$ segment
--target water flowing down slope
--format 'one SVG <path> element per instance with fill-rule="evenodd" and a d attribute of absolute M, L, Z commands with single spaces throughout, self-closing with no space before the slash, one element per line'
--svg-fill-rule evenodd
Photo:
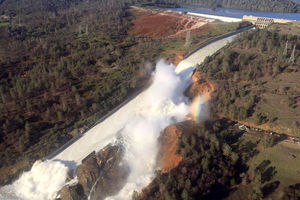
<path fill-rule="evenodd" d="M 154 175 L 157 149 L 157 139 L 161 131 L 170 124 L 182 121 L 188 113 L 190 104 L 183 93 L 186 88 L 190 83 L 190 77 L 195 65 L 200 64 L 207 56 L 211 55 L 232 40 L 235 36 L 234 36 L 217 41 L 201 49 L 180 63 L 176 68 L 172 65 L 169 65 L 162 61 L 157 62 L 156 70 L 153 75 L 153 82 L 149 89 L 143 92 L 112 115 L 86 133 L 77 141 L 53 158 L 51 162 L 45 161 L 42 168 L 39 164 L 33 166 L 32 170 L 23 174 L 20 179 L 13 184 L 0 189 L 0 199 L 53 199 L 58 191 L 62 184 L 61 180 L 65 180 L 67 173 L 66 167 L 75 169 L 87 155 L 93 151 L 98 151 L 109 143 L 115 141 L 120 134 L 122 137 L 126 150 L 124 159 L 129 163 L 131 172 L 124 188 L 115 196 L 108 199 L 130 199 L 131 195 L 134 190 L 138 191 L 144 187 L 150 182 Z M 45 186 L 45 182 L 48 182 L 50 187 Z"/>

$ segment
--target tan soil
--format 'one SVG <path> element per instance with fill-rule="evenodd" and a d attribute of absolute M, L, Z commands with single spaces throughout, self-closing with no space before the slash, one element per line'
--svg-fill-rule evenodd
<path fill-rule="evenodd" d="M 168 60 L 168 62 L 174 64 L 176 66 L 183 60 L 183 56 L 185 52 L 181 51 L 177 52 L 175 52 Z"/>
<path fill-rule="evenodd" d="M 158 154 L 158 165 L 162 170 L 163 174 L 174 168 L 178 166 L 182 159 L 181 155 L 176 153 L 177 147 L 178 138 L 182 136 L 182 131 L 175 125 L 171 125 L 166 128 L 163 132 L 160 138 L 161 147 L 160 148 Z"/>
<path fill-rule="evenodd" d="M 180 37 L 185 36 L 185 32 L 189 30 L 194 30 L 198 29 L 207 23 L 204 19 L 194 18 L 183 15 L 173 13 L 169 13 L 160 11 L 139 10 L 132 10 L 133 15 L 136 17 L 133 21 L 133 27 L 129 34 L 135 35 L 146 36 L 155 38 L 174 37 Z"/>
<path fill-rule="evenodd" d="M 214 85 L 203 77 L 202 77 L 200 72 L 196 70 L 192 76 L 192 80 L 193 82 L 186 92 L 186 95 L 192 99 L 198 96 L 204 96 L 208 101 L 210 98 L 210 94 L 215 90 Z"/>

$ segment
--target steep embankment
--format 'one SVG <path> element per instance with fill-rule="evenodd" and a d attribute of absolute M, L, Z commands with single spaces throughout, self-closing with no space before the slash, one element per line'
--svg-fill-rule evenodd
<path fill-rule="evenodd" d="M 175 124 L 182 129 L 182 134 L 177 143 L 177 152 L 182 157 L 182 161 L 176 166 L 167 172 L 159 173 L 147 188 L 146 188 L 138 195 L 134 196 L 134 199 L 206 199 L 222 199 L 229 191 L 231 186 L 235 186 L 240 173 L 243 172 L 243 168 L 239 166 L 238 160 L 241 158 L 241 153 L 237 152 L 237 148 L 233 148 L 235 139 L 239 137 L 239 130 L 226 122 L 218 121 L 212 123 L 210 122 L 197 124 L 192 122 L 184 122 L 187 123 L 191 123 L 187 126 L 181 128 L 181 124 Z"/>
<path fill-rule="evenodd" d="M 192 102 L 190 115 L 188 117 L 192 121 L 187 121 L 173 125 L 168 126 L 161 134 L 159 141 L 160 146 L 159 151 L 157 157 L 157 166 L 161 169 L 162 173 L 166 173 L 179 165 L 182 160 L 182 156 L 178 152 L 178 143 L 183 134 L 190 134 L 191 132 L 195 132 L 195 128 L 194 123 L 202 119 L 206 118 L 209 114 L 209 105 L 206 103 L 210 100 L 210 96 L 214 89 L 212 84 L 201 77 L 200 73 L 197 70 L 192 76 L 192 83 L 185 92 L 185 95 L 189 97 Z"/>
<path fill-rule="evenodd" d="M 158 11 L 152 11 L 144 9 L 136 9 L 131 11 L 136 18 L 133 22 L 133 27 L 129 34 L 135 35 L 144 36 L 155 38 L 174 37 L 178 37 L 186 36 L 183 34 L 190 30 L 194 30 L 199 28 L 204 25 L 207 24 L 208 20 L 194 18 L 174 13 Z"/>
<path fill-rule="evenodd" d="M 214 85 L 215 91 L 212 96 L 213 107 L 214 113 L 256 127 L 263 129 L 296 136 L 300 136 L 300 123 L 299 119 L 300 113 L 300 89 L 299 81 L 300 73 L 299 65 L 300 67 L 299 53 L 300 37 L 296 35 L 287 35 L 274 31 L 262 30 L 256 30 L 243 35 L 242 37 L 228 47 L 212 57 L 209 58 L 201 65 L 196 69 Z"/>
<path fill-rule="evenodd" d="M 178 145 L 179 139 L 182 135 L 183 134 L 188 134 L 194 131 L 195 127 L 193 121 L 185 121 L 183 122 L 168 126 L 169 127 L 165 128 L 161 135 L 158 139 L 160 148 L 159 149 L 157 157 L 157 164 L 163 173 L 167 173 L 168 172 L 172 169 L 178 166 L 179 164 L 182 160 L 182 156 L 179 154 L 178 149 Z"/>
<path fill-rule="evenodd" d="M 158 165 L 161 169 L 163 173 L 167 173 L 172 169 L 177 167 L 182 160 L 182 156 L 178 153 L 177 148 L 179 138 L 182 136 L 183 132 L 188 134 L 190 132 L 194 131 L 193 122 L 186 121 L 186 122 L 179 124 L 171 125 L 166 128 L 161 134 L 160 139 L 159 137 L 160 145 L 157 161 Z M 214 91 L 214 87 L 212 83 L 211 83 L 201 76 L 200 72 L 196 71 L 191 75 L 192 82 L 185 92 L 185 95 L 189 97 L 192 102 L 190 113 L 187 117 L 195 121 L 205 118 L 209 117 L 209 105 L 205 104 L 210 98 L 211 93 Z M 177 68 L 183 69 L 190 66 L 200 63 L 209 55 L 211 55 L 224 46 L 229 42 L 236 36 L 232 36 L 219 41 L 218 41 L 207 46 L 197 52 L 184 60 L 179 64 Z M 196 98 L 200 96 L 202 98 Z"/>
<path fill-rule="evenodd" d="M 177 65 L 184 59 L 184 55 L 209 40 L 216 37 L 236 30 L 244 26 L 246 23 L 231 23 L 215 22 L 214 20 L 189 16 L 185 14 L 181 14 L 164 11 L 156 11 L 135 7 L 130 8 L 130 14 L 134 17 L 132 29 L 128 32 L 134 37 L 138 37 L 142 40 L 147 41 L 153 39 L 161 41 L 161 49 L 162 51 L 161 56 L 165 57 L 171 63 Z"/>

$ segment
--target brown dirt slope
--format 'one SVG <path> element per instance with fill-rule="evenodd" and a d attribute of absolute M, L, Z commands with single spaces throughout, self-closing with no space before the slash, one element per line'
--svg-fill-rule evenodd
<path fill-rule="evenodd" d="M 135 35 L 146 36 L 156 38 L 172 37 L 176 36 L 180 36 L 188 30 L 193 30 L 199 28 L 203 25 L 206 24 L 205 20 L 197 19 L 189 17 L 182 15 L 172 13 L 143 10 L 139 10 L 133 9 L 135 10 L 131 10 L 132 14 L 137 18 L 133 22 L 133 27 L 129 34 Z"/>
<path fill-rule="evenodd" d="M 161 134 L 160 139 L 159 137 L 160 146 L 159 151 L 157 157 L 157 164 L 161 169 L 163 173 L 167 173 L 168 172 L 172 169 L 178 166 L 182 159 L 181 155 L 177 153 L 177 146 L 178 140 L 182 135 L 183 134 L 190 134 L 193 130 L 195 126 L 193 126 L 193 122 L 191 121 L 185 121 L 185 122 L 174 124 L 176 125 L 171 125 L 166 128 L 165 129 Z"/>

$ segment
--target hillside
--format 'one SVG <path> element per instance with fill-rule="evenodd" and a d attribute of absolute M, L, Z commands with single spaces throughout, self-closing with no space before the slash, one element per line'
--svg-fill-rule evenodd
<path fill-rule="evenodd" d="M 267 136 L 260 137 L 261 133 L 254 131 L 247 132 L 239 129 L 234 122 L 223 119 L 213 119 L 198 123 L 191 121 L 187 121 L 175 124 L 168 127 L 161 133 L 161 137 L 168 137 L 172 135 L 173 139 L 178 140 L 177 145 L 176 152 L 166 152 L 171 158 L 164 156 L 161 157 L 165 163 L 161 166 L 162 170 L 157 172 L 156 176 L 153 180 L 142 192 L 133 194 L 133 199 L 163 200 L 174 199 L 195 199 L 214 200 L 218 199 L 233 200 L 245 199 L 250 200 L 273 199 L 282 199 L 287 200 L 293 197 L 300 198 L 300 192 L 298 172 L 298 167 L 300 163 L 299 152 L 300 154 L 299 145 L 280 142 L 272 145 L 269 141 L 272 136 Z M 160 140 L 164 143 L 160 150 L 165 150 L 169 147 L 173 148 L 173 144 Z M 175 156 L 181 158 L 174 160 Z M 168 170 L 164 170 L 166 166 L 168 166 Z"/>
<path fill-rule="evenodd" d="M 298 168 L 300 162 L 299 153 L 299 144 L 286 140 L 284 135 L 279 137 L 269 132 L 273 131 L 299 137 L 300 101 L 299 81 L 300 73 L 300 62 L 299 58 L 300 34 L 296 31 L 299 24 L 280 25 L 274 24 L 266 30 L 254 30 L 244 33 L 233 42 L 210 57 L 197 67 L 192 77 L 193 82 L 186 92 L 187 96 L 194 100 L 198 95 L 210 94 L 211 98 L 208 104 L 202 105 L 201 115 L 211 108 L 211 118 L 198 123 L 187 121 L 169 126 L 161 134 L 160 139 L 161 145 L 158 157 L 158 163 L 161 168 L 152 182 L 142 192 L 133 194 L 133 199 L 224 199 L 228 200 L 251 199 L 299 199 L 300 195 Z M 237 122 L 250 125 L 251 129 L 242 129 Z M 173 144 L 177 142 L 177 149 Z"/>
<path fill-rule="evenodd" d="M 155 58 L 156 49 L 149 49 L 137 59 L 133 57 L 136 53 L 147 46 L 147 42 L 142 42 L 138 39 L 130 38 L 126 33 L 130 26 L 130 17 L 125 10 L 126 6 L 120 1 L 99 4 L 95 1 L 77 3 L 69 10 L 69 5 L 60 0 L 60 4 L 53 3 L 57 8 L 45 6 L 46 0 L 30 8 L 30 4 L 14 5 L 12 1 L 6 1 L 0 6 L 3 13 L 9 12 L 0 19 L 0 36 L 0 94 L 1 98 L 0 108 L 1 112 L 0 123 L 1 175 L 1 183 L 8 180 L 8 175 L 17 173 L 19 169 L 36 159 L 44 156 L 84 130 L 75 130 L 93 123 L 98 118 L 103 115 L 127 97 L 139 81 L 141 67 L 147 57 L 150 61 Z M 136 50 L 130 49 L 131 46 L 137 46 Z M 40 5 L 44 6 L 42 10 L 37 9 Z M 111 35 L 105 34 L 109 30 Z"/>
<path fill-rule="evenodd" d="M 25 4 L 16 5 L 16 1 L 5 1 L 0 8 L 0 44 L 0 148 L 2 161 L 0 165 L 0 184 L 6 183 L 27 168 L 36 160 L 44 157 L 72 139 L 78 137 L 109 111 L 134 94 L 146 85 L 154 63 L 161 57 L 168 58 L 170 62 L 177 62 L 181 59 L 183 54 L 206 40 L 233 30 L 239 27 L 238 23 L 229 24 L 221 23 L 208 24 L 201 20 L 191 22 L 204 26 L 187 26 L 187 17 L 176 15 L 165 15 L 159 12 L 143 11 L 130 8 L 124 1 L 115 1 L 105 2 L 93 0 L 94 1 L 60 1 L 60 4 L 41 1 L 31 7 L 32 1 Z M 148 29 L 148 33 L 139 32 L 138 29 L 149 28 L 140 21 L 153 21 L 151 17 L 158 19 L 155 23 L 159 24 L 161 15 L 171 20 L 159 29 Z M 184 48 L 186 32 L 192 28 L 191 33 L 191 45 Z M 174 31 L 164 33 L 166 28 Z"/>
<path fill-rule="evenodd" d="M 244 34 L 238 39 L 227 47 L 212 57 L 207 58 L 206 61 L 197 68 L 201 76 L 213 84 L 216 90 L 212 95 L 213 111 L 218 115 L 225 116 L 229 118 L 251 126 L 262 128 L 262 129 L 300 137 L 300 123 L 299 119 L 300 113 L 300 93 L 299 86 L 300 68 L 299 52 L 300 38 L 298 35 L 293 35 L 285 33 L 278 28 L 271 27 L 270 30 L 257 30 Z"/>

